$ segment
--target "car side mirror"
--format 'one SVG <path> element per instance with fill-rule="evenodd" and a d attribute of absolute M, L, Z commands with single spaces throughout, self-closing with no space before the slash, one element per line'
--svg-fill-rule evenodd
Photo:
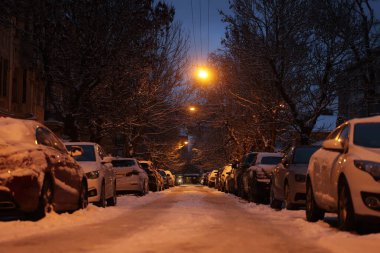
<path fill-rule="evenodd" d="M 72 155 L 72 157 L 81 156 L 83 154 L 83 150 L 82 147 L 78 146 L 71 146 L 69 153 L 71 157 Z"/>
<path fill-rule="evenodd" d="M 327 150 L 337 151 L 338 152 L 342 152 L 344 151 L 344 147 L 342 142 L 338 140 L 332 139 L 328 140 L 326 140 L 322 143 L 322 147 Z"/>
<path fill-rule="evenodd" d="M 100 162 L 104 164 L 107 163 L 111 163 L 113 159 L 112 157 L 106 156 L 108 157 L 104 157 L 102 161 Z"/>

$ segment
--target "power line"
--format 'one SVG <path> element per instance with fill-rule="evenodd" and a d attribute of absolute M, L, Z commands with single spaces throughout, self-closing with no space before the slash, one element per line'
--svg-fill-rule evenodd
<path fill-rule="evenodd" d="M 197 55 L 196 39 L 195 32 L 194 16 L 193 4 L 193 0 L 190 1 L 191 5 L 191 9 L 192 21 L 193 33 L 192 31 L 193 35 L 193 39 L 195 52 L 196 54 L 194 55 Z"/>
<path fill-rule="evenodd" d="M 207 37 L 207 55 L 209 54 L 210 38 L 210 0 L 208 0 L 208 15 L 207 13 L 208 17 L 208 30 L 207 34 L 208 32 Z"/>
<path fill-rule="evenodd" d="M 202 7 L 201 0 L 199 0 L 199 6 L 200 22 L 200 53 L 201 59 L 203 55 L 202 50 L 203 45 L 202 40 Z"/>

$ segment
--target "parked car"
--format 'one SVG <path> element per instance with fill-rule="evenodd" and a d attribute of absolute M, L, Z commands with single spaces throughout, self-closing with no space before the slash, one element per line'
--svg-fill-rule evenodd
<path fill-rule="evenodd" d="M 81 149 L 81 154 L 75 157 L 75 159 L 83 169 L 86 175 L 88 182 L 88 198 L 90 203 L 93 203 L 101 207 L 114 206 L 117 204 L 116 186 L 116 177 L 112 167 L 112 157 L 106 155 L 103 149 L 99 144 L 91 142 L 66 142 L 65 144 L 67 149 L 73 153 L 78 149 Z"/>
<path fill-rule="evenodd" d="M 163 180 L 163 183 L 164 189 L 168 189 L 169 187 L 169 183 L 168 179 L 169 180 L 166 174 L 165 170 L 161 169 L 158 170 L 158 171 L 161 176 Z"/>
<path fill-rule="evenodd" d="M 236 171 L 234 171 L 234 190 L 235 190 L 234 194 L 241 197 L 244 197 L 243 186 L 243 176 L 247 169 L 253 165 L 255 164 L 257 157 L 257 152 L 251 152 L 247 154 L 246 154 L 241 158 L 240 162 L 236 168 Z"/>
<path fill-rule="evenodd" d="M 256 162 L 252 166 L 248 168 L 244 174 L 243 178 L 242 191 L 242 197 L 247 197 L 249 201 L 252 201 L 256 203 L 261 203 L 269 200 L 270 184 L 271 177 L 272 171 L 277 164 L 282 160 L 283 154 L 281 153 L 259 152 L 255 154 L 257 154 Z"/>
<path fill-rule="evenodd" d="M 35 220 L 42 218 L 49 212 L 53 210 L 57 212 L 72 211 L 86 207 L 88 202 L 87 195 L 87 180 L 82 169 L 74 159 L 70 156 L 62 142 L 46 127 L 37 121 L 16 119 L 5 117 L 0 117 L 0 215 L 24 215 L 28 218 Z"/>
<path fill-rule="evenodd" d="M 232 167 L 230 166 L 232 165 L 226 165 L 225 167 L 224 165 L 222 172 L 220 176 L 220 181 L 219 186 L 220 184 L 220 190 L 224 192 L 225 192 L 227 187 L 226 186 L 226 180 L 228 175 L 231 174 Z"/>
<path fill-rule="evenodd" d="M 305 205 L 306 197 L 306 174 L 310 157 L 320 146 L 296 146 L 291 148 L 289 152 L 284 157 L 281 162 L 274 168 L 271 181 L 270 200 L 270 207 L 277 209 L 281 209 L 284 203 L 285 208 L 289 210 L 293 210 Z"/>
<path fill-rule="evenodd" d="M 156 169 L 153 167 L 153 163 L 150 161 L 146 161 L 140 160 L 142 161 L 139 161 L 140 166 L 144 169 L 148 176 L 149 179 L 148 183 L 150 192 L 151 191 L 162 191 L 164 188 L 164 184 L 163 179 Z"/>
<path fill-rule="evenodd" d="M 201 184 L 206 185 L 208 185 L 208 176 L 210 172 L 206 172 L 202 174 L 201 179 Z"/>
<path fill-rule="evenodd" d="M 138 162 L 135 158 L 114 158 L 112 161 L 113 168 L 116 176 L 116 192 L 136 192 L 142 196 L 149 192 L 149 179 L 147 174 L 140 166 Z"/>
<path fill-rule="evenodd" d="M 219 170 L 212 170 L 208 176 L 208 187 L 214 187 L 215 185 L 216 178 L 218 171 Z"/>
<path fill-rule="evenodd" d="M 380 222 L 380 116 L 365 118 L 355 119 L 348 121 L 341 125 L 332 132 L 322 144 L 322 147 L 312 155 L 308 168 L 306 186 L 306 217 L 308 221 L 314 222 L 318 220 L 323 219 L 325 212 L 329 212 L 338 213 L 338 225 L 341 230 L 349 230 L 354 228 L 361 223 L 367 221 L 376 222 Z"/>
<path fill-rule="evenodd" d="M 228 193 L 236 194 L 237 190 L 235 187 L 235 179 L 237 175 L 237 167 L 232 167 L 231 170 L 231 172 L 227 174 L 225 182 L 225 191 Z"/>
<path fill-rule="evenodd" d="M 172 171 L 166 170 L 165 171 L 166 175 L 168 179 L 169 188 L 170 187 L 174 187 L 175 183 L 175 179 L 174 175 L 170 172 Z"/>

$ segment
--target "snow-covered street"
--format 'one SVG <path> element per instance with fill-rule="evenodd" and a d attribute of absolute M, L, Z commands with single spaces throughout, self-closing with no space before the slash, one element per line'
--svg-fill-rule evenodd
<path fill-rule="evenodd" d="M 304 211 L 275 211 L 264 205 L 252 204 L 238 198 L 204 186 L 181 186 L 157 193 L 151 193 L 144 197 L 122 196 L 118 198 L 119 203 L 116 207 L 100 208 L 91 205 L 87 210 L 78 211 L 72 214 L 50 214 L 44 219 L 37 222 L 21 221 L 0 221 L 0 244 L 1 252 L 13 253 L 20 252 L 71 252 L 208 252 L 360 252 L 378 252 L 380 234 L 358 235 L 353 233 L 341 232 L 328 224 L 334 221 L 333 216 L 327 217 L 324 222 L 312 223 L 305 222 Z"/>

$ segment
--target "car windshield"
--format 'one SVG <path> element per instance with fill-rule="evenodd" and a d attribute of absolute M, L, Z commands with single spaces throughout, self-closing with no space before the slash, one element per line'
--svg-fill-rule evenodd
<path fill-rule="evenodd" d="M 66 145 L 67 150 L 70 151 L 72 146 L 80 146 L 83 150 L 83 151 L 82 155 L 78 156 L 75 156 L 74 159 L 79 162 L 82 161 L 96 161 L 96 159 L 94 147 L 93 145 Z"/>
<path fill-rule="evenodd" d="M 292 164 L 308 164 L 311 156 L 315 151 L 319 149 L 319 147 L 318 146 L 315 146 L 311 147 L 299 147 L 295 149 L 295 151 Z"/>
<path fill-rule="evenodd" d="M 164 177 L 166 177 L 166 173 L 163 171 L 159 171 L 160 175 Z"/>
<path fill-rule="evenodd" d="M 113 160 L 112 163 L 113 167 L 130 167 L 135 165 L 135 161 L 133 160 Z"/>
<path fill-rule="evenodd" d="M 380 123 L 360 123 L 355 125 L 354 132 L 354 144 L 360 146 L 371 148 L 380 148 Z"/>
<path fill-rule="evenodd" d="M 273 156 L 264 156 L 266 157 L 262 157 L 260 164 L 264 164 L 273 165 L 280 163 L 280 162 L 282 158 L 283 157 Z"/>
<path fill-rule="evenodd" d="M 141 166 L 144 170 L 148 170 L 149 168 L 149 164 L 147 163 L 140 163 Z"/>

